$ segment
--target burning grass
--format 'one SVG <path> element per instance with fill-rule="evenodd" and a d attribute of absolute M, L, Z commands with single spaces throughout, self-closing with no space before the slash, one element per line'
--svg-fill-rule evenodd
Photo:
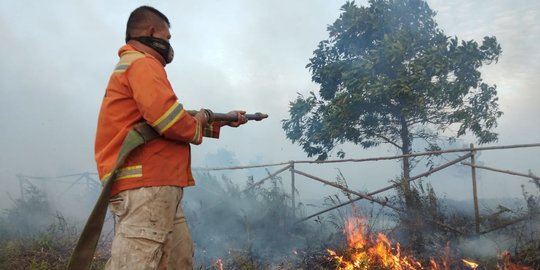
<path fill-rule="evenodd" d="M 283 214 L 290 210 L 283 192 L 279 185 L 273 185 L 271 190 L 256 189 L 242 199 L 247 201 L 251 208 L 238 215 L 239 222 L 234 224 L 238 231 L 230 230 L 231 226 L 222 227 L 223 231 L 216 230 L 216 223 L 203 218 L 223 218 L 215 215 L 200 215 L 199 224 L 209 224 L 210 227 L 194 226 L 194 231 L 203 230 L 198 235 L 205 238 L 194 238 L 196 248 L 200 253 L 212 245 L 221 254 L 211 253 L 198 257 L 208 260 L 200 260 L 195 269 L 206 270 L 214 269 L 223 270 L 237 269 L 250 270 L 288 270 L 307 269 L 311 270 L 342 269 L 372 269 L 377 270 L 404 269 L 429 269 L 434 270 L 467 269 L 525 270 L 540 269 L 540 244 L 536 233 L 527 234 L 530 244 L 516 246 L 512 257 L 508 251 L 500 254 L 498 258 L 494 256 L 483 258 L 474 257 L 470 258 L 442 242 L 441 248 L 432 248 L 427 258 L 412 255 L 409 247 L 393 240 L 392 235 L 370 233 L 372 228 L 368 228 L 366 218 L 359 217 L 353 208 L 353 218 L 348 218 L 348 214 L 343 214 L 343 219 L 318 219 L 313 223 L 304 222 L 302 226 L 293 227 L 289 222 L 291 217 Z M 7 210 L 0 217 L 0 269 L 65 269 L 69 256 L 78 236 L 76 227 L 68 224 L 61 214 L 48 208 L 46 198 L 36 191 L 24 200 L 16 200 L 13 208 Z M 36 211 L 49 213 L 45 216 L 54 217 L 47 225 L 42 225 L 38 231 L 30 230 L 29 224 L 35 224 Z M 109 254 L 107 246 L 101 246 L 96 255 L 92 269 L 102 269 Z M 225 213 L 228 220 L 232 219 L 231 211 L 234 207 L 222 203 L 211 213 Z M 342 224 L 327 235 L 322 228 L 325 223 L 336 225 Z M 523 232 L 528 231 L 524 229 L 509 228 L 508 235 L 513 236 L 516 231 Z M 221 241 L 209 241 L 208 237 L 210 230 L 213 237 L 222 237 Z M 530 225 L 531 232 L 536 232 L 535 225 Z M 372 222 L 378 217 L 373 215 L 368 219 Z M 222 192 L 231 196 L 237 194 L 230 192 Z M 312 224 L 308 230 L 307 224 Z M 233 196 L 235 201 L 240 200 Z"/>
<path fill-rule="evenodd" d="M 427 269 L 444 269 L 439 266 L 442 263 L 437 263 L 433 258 L 427 263 L 423 263 L 409 255 L 403 254 L 399 243 L 394 245 L 385 234 L 380 233 L 375 237 L 366 234 L 365 225 L 366 223 L 364 219 L 359 217 L 352 217 L 346 221 L 344 232 L 347 240 L 347 245 L 340 255 L 335 250 L 328 250 L 329 259 L 334 263 L 337 269 L 341 270 L 364 269 L 377 269 L 400 270 L 404 269 L 408 270 Z M 442 264 L 444 268 L 449 262 L 445 261 Z"/>
<path fill-rule="evenodd" d="M 455 258 L 452 254 L 448 245 L 445 249 L 443 255 L 439 258 L 417 259 L 403 251 L 399 242 L 394 244 L 385 234 L 379 233 L 374 237 L 366 233 L 366 221 L 362 218 L 353 216 L 346 221 L 344 231 L 346 237 L 347 243 L 346 247 L 339 252 L 329 249 L 327 257 L 330 263 L 330 269 L 343 270 L 366 270 L 370 269 L 379 270 L 439 270 L 462 269 L 490 269 L 472 260 Z M 516 264 L 511 261 L 510 252 L 506 251 L 499 255 L 499 261 L 496 265 L 496 270 L 533 270 L 533 268 Z"/>

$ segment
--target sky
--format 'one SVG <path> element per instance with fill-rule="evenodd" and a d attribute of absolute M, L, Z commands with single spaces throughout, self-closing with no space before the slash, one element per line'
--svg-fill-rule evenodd
<path fill-rule="evenodd" d="M 211 166 L 208 161 L 222 153 L 232 153 L 233 157 L 225 166 L 269 163 L 308 159 L 299 146 L 287 141 L 280 120 L 287 118 L 289 103 L 300 93 L 304 94 L 319 89 L 311 80 L 309 71 L 305 67 L 319 41 L 328 38 L 326 27 L 338 18 L 343 1 L 311 0 L 287 1 L 283 0 L 263 1 L 237 0 L 223 1 L 76 1 L 60 0 L 51 2 L 22 0 L 18 1 L 2 1 L 0 12 L 1 55 L 0 72 L 0 122 L 4 124 L 0 137 L 0 209 L 10 203 L 7 194 L 19 194 L 17 175 L 53 176 L 84 172 L 95 172 L 93 145 L 98 112 L 109 76 L 118 59 L 117 50 L 123 45 L 126 22 L 130 12 L 139 5 L 150 4 L 165 13 L 171 21 L 172 46 L 175 50 L 175 60 L 165 69 L 179 99 L 188 109 L 209 108 L 219 113 L 236 109 L 269 114 L 270 118 L 234 129 L 223 130 L 219 140 L 208 139 L 200 146 L 193 147 L 193 164 L 197 167 Z M 428 4 L 438 13 L 435 19 L 448 36 L 480 41 L 485 36 L 496 36 L 504 51 L 498 63 L 482 69 L 484 80 L 498 87 L 501 108 L 504 113 L 496 130 L 499 134 L 499 141 L 489 146 L 534 143 L 540 143 L 539 107 L 540 63 L 540 3 L 534 0 L 454 1 L 429 0 Z M 399 162 L 378 162 L 346 165 L 314 165 L 301 167 L 332 180 L 341 169 L 354 189 L 371 190 L 385 186 L 399 171 Z M 503 169 L 540 174 L 540 148 L 482 152 L 477 162 Z M 479 175 L 480 196 L 493 197 L 521 194 L 520 184 L 534 192 L 526 180 L 484 172 Z M 447 171 L 435 186 L 450 197 L 470 199 L 470 171 L 462 167 Z M 346 144 L 347 158 L 359 158 L 394 155 L 395 151 L 385 148 L 366 150 Z M 312 182 L 299 180 L 301 195 L 319 197 L 330 192 L 328 187 L 314 188 Z M 474 138 L 465 137 L 459 146 L 475 143 Z M 366 1 L 356 1 L 360 5 L 366 5 Z"/>

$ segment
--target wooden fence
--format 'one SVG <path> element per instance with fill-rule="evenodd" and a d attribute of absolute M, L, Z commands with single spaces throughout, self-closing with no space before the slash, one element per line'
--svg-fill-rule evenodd
<path fill-rule="evenodd" d="M 366 200 L 402 213 L 403 209 L 384 200 L 373 197 L 378 194 L 399 187 L 399 183 L 389 185 L 367 193 L 358 192 L 335 182 L 327 180 L 297 169 L 296 164 L 319 164 L 364 162 L 400 159 L 404 157 L 414 157 L 440 155 L 450 153 L 463 153 L 459 157 L 405 180 L 410 183 L 426 177 L 454 165 L 459 164 L 471 167 L 471 175 L 475 222 L 475 233 L 479 235 L 488 233 L 525 220 L 530 216 L 520 217 L 489 229 L 481 230 L 481 215 L 478 203 L 477 170 L 486 170 L 516 176 L 525 177 L 540 183 L 540 177 L 531 172 L 523 173 L 478 165 L 476 158 L 479 152 L 485 151 L 540 147 L 540 143 L 534 144 L 525 144 L 483 147 L 475 147 L 471 144 L 469 148 L 451 149 L 393 156 L 387 156 L 357 159 L 344 159 L 320 161 L 302 160 L 257 165 L 207 168 L 197 168 L 193 170 L 208 171 L 216 171 L 239 170 L 283 166 L 272 173 L 248 186 L 244 191 L 251 189 L 262 184 L 266 181 L 286 172 L 290 172 L 291 186 L 291 204 L 294 218 L 296 215 L 296 176 L 299 175 L 338 189 L 356 197 L 340 204 L 317 212 L 296 220 L 295 223 L 300 223 L 325 213 L 361 200 Z M 83 186 L 88 190 L 99 188 L 100 182 L 93 177 L 97 177 L 97 173 L 85 173 L 66 175 L 55 177 L 41 177 L 22 175 L 17 175 L 21 192 L 21 198 L 24 199 L 24 186 L 36 181 L 40 182 L 47 181 L 66 183 L 68 187 L 59 194 L 66 192 L 75 186 Z M 458 233 L 465 234 L 460 230 L 436 220 L 427 220 L 437 225 Z M 75 180 L 67 180 L 75 178 Z"/>
<path fill-rule="evenodd" d="M 472 143 L 469 148 L 451 149 L 418 153 L 414 153 L 406 155 L 388 156 L 377 157 L 358 159 L 345 159 L 321 161 L 302 160 L 246 166 L 219 167 L 213 168 L 196 168 L 196 170 L 205 171 L 215 171 L 238 170 L 257 168 L 283 166 L 272 173 L 248 186 L 244 191 L 251 189 L 259 185 L 263 184 L 266 180 L 271 179 L 282 173 L 289 172 L 291 181 L 291 201 L 293 216 L 295 216 L 296 202 L 295 194 L 296 186 L 296 175 L 303 176 L 311 180 L 319 182 L 356 196 L 356 197 L 340 204 L 309 215 L 300 219 L 296 220 L 296 223 L 303 222 L 310 219 L 360 200 L 367 200 L 398 212 L 403 212 L 403 209 L 384 200 L 376 199 L 375 195 L 399 187 L 399 183 L 389 185 L 368 193 L 364 193 L 352 190 L 335 182 L 324 179 L 296 169 L 295 164 L 317 164 L 340 163 L 363 162 L 400 159 L 404 157 L 414 157 L 440 155 L 450 153 L 463 153 L 459 157 L 446 163 L 430 169 L 406 180 L 408 183 L 424 178 L 449 167 L 458 164 L 469 166 L 471 169 L 471 175 L 475 223 L 475 233 L 479 235 L 488 233 L 522 221 L 527 219 L 527 217 L 520 217 L 503 224 L 482 231 L 480 226 L 481 222 L 481 216 L 478 203 L 477 170 L 480 169 L 517 176 L 529 178 L 535 181 L 540 181 L 540 177 L 535 175 L 531 172 L 527 173 L 521 173 L 512 171 L 493 168 L 486 166 L 478 165 L 476 158 L 479 152 L 484 151 L 516 149 L 517 148 L 525 148 L 540 147 L 540 143 L 534 144 L 524 144 L 500 146 L 480 147 L 475 147 Z M 466 233 L 436 220 L 427 220 L 437 225 L 447 229 L 462 234 Z"/>

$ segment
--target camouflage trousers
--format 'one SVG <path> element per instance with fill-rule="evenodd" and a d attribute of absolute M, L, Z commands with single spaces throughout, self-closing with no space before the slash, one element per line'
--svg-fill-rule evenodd
<path fill-rule="evenodd" d="M 180 203 L 183 195 L 183 189 L 179 187 L 167 186 L 159 186 L 157 187 L 147 187 L 123 191 L 109 200 L 109 207 L 115 218 L 115 233 L 111 250 L 111 256 L 106 265 L 105 269 L 147 270 L 154 269 L 182 270 L 187 269 L 192 269 L 193 245 L 184 214 Z"/>

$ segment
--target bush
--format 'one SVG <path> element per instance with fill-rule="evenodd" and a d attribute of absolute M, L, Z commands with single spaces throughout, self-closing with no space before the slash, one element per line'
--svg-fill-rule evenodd
<path fill-rule="evenodd" d="M 31 186 L 24 191 L 24 198 L 14 200 L 11 208 L 5 210 L 0 217 L 0 269 L 16 270 L 21 269 L 30 270 L 53 269 L 66 269 L 71 252 L 78 238 L 78 232 L 75 226 L 69 225 L 61 213 L 52 211 L 45 194 L 34 186 Z M 102 269 L 106 260 L 102 253 L 98 253 L 91 269 Z"/>

